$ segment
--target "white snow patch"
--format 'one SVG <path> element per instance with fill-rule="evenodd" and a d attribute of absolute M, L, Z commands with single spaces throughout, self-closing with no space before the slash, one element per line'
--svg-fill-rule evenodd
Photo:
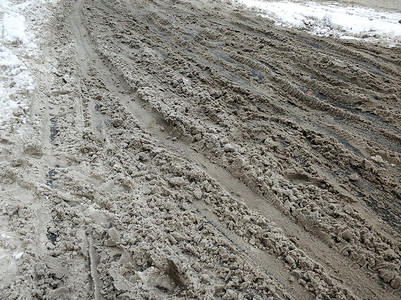
<path fill-rule="evenodd" d="M 34 82 L 31 72 L 24 61 L 23 57 L 28 56 L 32 46 L 25 32 L 25 17 L 19 13 L 18 5 L 14 5 L 9 1 L 2 1 L 0 8 L 0 100 L 0 128 L 4 127 L 9 119 L 13 117 L 25 121 L 25 114 L 28 107 L 26 99 L 29 94 L 35 89 Z"/>
<path fill-rule="evenodd" d="M 28 39 L 27 38 L 25 34 L 25 17 L 17 13 L 12 12 L 10 13 L 4 13 L 3 20 L 3 28 L 4 40 L 5 42 L 9 42 L 16 43 L 14 42 L 22 43 L 26 43 Z"/>
<path fill-rule="evenodd" d="M 12 237 L 6 234 L 2 233 L 0 236 L 0 239 L 9 239 Z"/>
<path fill-rule="evenodd" d="M 385 41 L 392 45 L 401 43 L 401 14 L 397 13 L 380 11 L 368 8 L 360 7 L 321 4 L 313 2 L 297 3 L 299 2 L 283 1 L 249 0 L 230 0 L 234 5 L 243 5 L 250 8 L 255 9 L 264 17 L 274 20 L 277 25 L 307 29 L 314 34 L 324 36 L 333 36 L 341 38 L 366 39 L 372 41 Z"/>
<path fill-rule="evenodd" d="M 0 0 L 0 129 L 4 129 L 9 126 L 16 123 L 25 123 L 29 107 L 32 94 L 35 89 L 35 82 L 33 72 L 35 61 L 40 60 L 41 54 L 35 42 L 36 36 L 51 14 L 50 8 L 56 5 L 59 0 Z"/>
<path fill-rule="evenodd" d="M 13 255 L 13 257 L 17 260 L 21 258 L 24 253 L 25 252 L 14 252 Z"/>
<path fill-rule="evenodd" d="M 28 108 L 26 101 L 26 98 L 35 88 L 33 79 L 30 71 L 20 59 L 9 49 L 0 44 L 0 124 L 13 116 L 17 117 L 23 115 Z"/>

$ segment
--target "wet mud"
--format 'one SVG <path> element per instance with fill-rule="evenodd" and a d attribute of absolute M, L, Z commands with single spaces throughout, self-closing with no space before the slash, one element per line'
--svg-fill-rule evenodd
<path fill-rule="evenodd" d="M 1 221 L 14 238 L 14 246 L 1 237 L 0 249 L 23 249 L 24 253 L 1 282 L 4 300 L 22 296 L 31 299 L 399 299 L 401 283 L 400 237 L 401 223 L 401 47 L 387 48 L 358 41 L 337 40 L 308 35 L 304 32 L 276 27 L 266 19 L 219 1 L 119 0 L 79 0 L 62 2 L 54 11 L 50 36 L 43 37 L 44 63 L 54 72 L 36 74 L 42 93 L 37 93 L 31 106 L 30 128 L 27 136 L 11 142 L 12 130 L 1 141 Z"/>

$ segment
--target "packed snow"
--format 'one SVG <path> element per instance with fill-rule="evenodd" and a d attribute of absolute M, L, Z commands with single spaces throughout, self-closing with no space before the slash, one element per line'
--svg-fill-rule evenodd
<path fill-rule="evenodd" d="M 273 2 L 261 0 L 231 0 L 236 5 L 243 5 L 250 8 L 255 9 L 264 17 L 274 20 L 276 25 L 291 27 L 303 28 L 309 30 L 311 33 L 323 36 L 332 36 L 347 39 L 363 39 L 371 41 L 384 41 L 391 45 L 397 44 L 401 42 L 401 13 L 383 12 L 368 8 L 359 7 L 321 4 L 313 2 L 309 2 L 301 3 L 288 1 L 278 2 Z"/>

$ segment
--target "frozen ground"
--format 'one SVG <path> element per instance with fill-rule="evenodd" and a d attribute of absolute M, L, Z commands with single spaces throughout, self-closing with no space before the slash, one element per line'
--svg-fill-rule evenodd
<path fill-rule="evenodd" d="M 275 9 L 277 19 L 259 17 L 260 13 L 232 5 L 229 0 L 62 0 L 12 0 L 0 2 L 1 33 L 0 54 L 0 299 L 208 299 L 400 299 L 401 285 L 401 78 L 400 48 L 396 43 L 396 30 L 377 33 L 382 40 L 392 41 L 394 47 L 352 39 L 337 39 L 322 33 L 331 26 L 330 33 L 360 38 L 361 33 L 352 33 L 336 25 L 335 12 L 365 18 L 372 10 L 343 11 L 329 6 L 325 24 L 319 10 L 322 6 L 298 1 L 300 14 L 286 14 L 287 26 L 276 26 L 276 21 L 285 24 L 276 0 L 269 8 Z M 293 27 L 300 20 L 310 30 L 320 31 L 319 35 Z M 381 22 L 390 22 L 390 14 L 384 14 Z"/>
<path fill-rule="evenodd" d="M 234 5 L 243 5 L 250 8 L 256 9 L 261 15 L 274 21 L 276 25 L 288 26 L 305 29 L 314 34 L 325 36 L 331 36 L 346 39 L 361 39 L 376 42 L 385 42 L 393 46 L 401 43 L 401 13 L 382 11 L 364 7 L 352 5 L 324 4 L 325 3 L 307 2 L 252 0 L 233 0 Z"/>

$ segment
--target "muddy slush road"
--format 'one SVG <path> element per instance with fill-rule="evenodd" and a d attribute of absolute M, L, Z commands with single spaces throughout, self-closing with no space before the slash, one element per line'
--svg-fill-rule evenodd
<path fill-rule="evenodd" d="M 401 275 L 401 58 L 400 47 L 389 48 L 367 43 L 318 37 L 299 31 L 275 27 L 271 22 L 254 14 L 217 1 L 123 0 L 67 0 L 58 5 L 41 47 L 47 52 L 41 63 L 54 72 L 37 72 L 38 89 L 32 101 L 26 134 L 19 138 L 11 128 L 0 140 L 1 160 L 0 222 L 14 237 L 14 245 L 1 238 L 0 246 L 5 249 L 23 249 L 24 253 L 0 280 L 2 299 L 400 299 Z"/>

